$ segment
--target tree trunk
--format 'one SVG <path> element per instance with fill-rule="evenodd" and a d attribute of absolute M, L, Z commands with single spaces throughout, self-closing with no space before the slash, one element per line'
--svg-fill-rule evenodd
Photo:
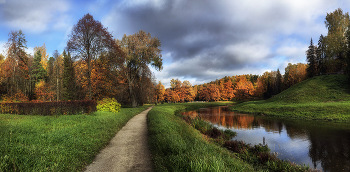
<path fill-rule="evenodd" d="M 129 82 L 129 86 L 130 96 L 133 109 L 134 108 L 138 107 L 137 106 L 136 98 L 134 93 L 133 92 L 132 84 L 133 83 Z M 129 79 L 128 79 L 129 81 L 131 80 Z"/>

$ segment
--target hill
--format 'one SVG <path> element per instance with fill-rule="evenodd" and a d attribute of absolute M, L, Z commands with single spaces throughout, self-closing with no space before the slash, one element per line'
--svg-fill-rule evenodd
<path fill-rule="evenodd" d="M 322 102 L 337 101 L 350 101 L 349 83 L 346 75 L 325 75 L 311 78 L 303 81 L 294 85 L 288 89 L 273 97 L 267 100 L 266 102 L 274 102 L 283 104 L 298 103 Z"/>
<path fill-rule="evenodd" d="M 281 117 L 324 120 L 343 122 L 350 122 L 350 96 L 349 83 L 346 75 L 326 75 L 312 78 L 306 80 L 294 85 L 288 89 L 269 99 L 258 101 L 251 101 L 235 105 L 230 109 L 241 112 L 263 114 L 277 116 Z"/>

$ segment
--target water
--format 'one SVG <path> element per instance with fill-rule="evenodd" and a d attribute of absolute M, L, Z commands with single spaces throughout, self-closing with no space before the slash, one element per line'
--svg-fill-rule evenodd
<path fill-rule="evenodd" d="M 288 160 L 300 164 L 304 164 L 308 165 L 312 168 L 316 168 L 325 172 L 329 172 L 350 171 L 350 124 L 335 123 L 315 121 L 289 120 L 275 119 L 266 116 L 245 114 L 230 111 L 225 107 L 215 107 L 211 108 L 204 108 L 194 111 L 184 112 L 183 115 L 189 115 L 194 117 L 198 116 L 211 123 L 218 128 L 223 129 L 229 129 L 237 132 L 237 136 L 231 140 L 242 140 L 247 143 L 256 144 L 263 143 L 265 137 L 265 143 L 268 145 L 272 152 L 276 152 L 279 159 Z"/>

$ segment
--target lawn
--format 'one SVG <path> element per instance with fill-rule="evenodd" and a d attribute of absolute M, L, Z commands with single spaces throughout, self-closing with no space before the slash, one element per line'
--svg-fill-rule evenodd
<path fill-rule="evenodd" d="M 8 114 L 0 114 L 0 171 L 81 171 L 92 162 L 95 156 L 100 150 L 108 145 L 111 139 L 132 117 L 146 109 L 149 106 L 145 106 L 137 108 L 122 108 L 119 113 L 103 112 L 96 112 L 89 115 L 42 116 L 31 116 Z"/>

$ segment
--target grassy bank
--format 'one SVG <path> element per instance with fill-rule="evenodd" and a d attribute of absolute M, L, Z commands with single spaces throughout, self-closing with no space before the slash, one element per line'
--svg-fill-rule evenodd
<path fill-rule="evenodd" d="M 223 143 L 221 139 L 214 139 L 203 135 L 202 133 L 207 133 L 209 137 L 211 135 L 217 136 L 216 131 L 211 128 L 211 126 L 196 119 L 190 122 L 177 114 L 181 110 L 191 110 L 208 105 L 220 105 L 223 103 L 212 103 L 192 104 L 189 103 L 185 104 L 166 104 L 155 106 L 148 114 L 149 138 L 149 142 L 155 171 L 270 171 L 268 170 L 277 171 L 285 170 L 288 171 L 304 171 L 308 169 L 307 167 L 299 167 L 286 162 L 279 161 L 278 163 L 271 161 L 271 157 L 259 158 L 260 154 L 256 154 L 256 148 L 263 148 L 266 153 L 265 147 L 260 146 L 251 147 L 248 145 L 227 141 Z M 223 147 L 225 145 L 233 151 L 238 153 L 234 153 Z M 265 159 L 264 165 L 258 162 L 261 159 Z M 227 133 L 227 135 L 232 135 L 232 133 Z"/>
<path fill-rule="evenodd" d="M 231 107 L 231 110 L 240 111 L 238 112 L 254 113 L 277 116 L 284 118 L 295 118 L 311 120 L 320 120 L 340 122 L 350 122 L 350 101 L 349 84 L 346 75 L 328 75 L 326 76 L 321 76 L 312 78 L 301 82 L 284 91 L 270 99 L 258 101 L 252 101 L 241 103 Z"/>
<path fill-rule="evenodd" d="M 90 115 L 51 116 L 30 116 L 7 114 L 0 114 L 0 171 L 80 171 L 84 169 L 86 165 L 90 164 L 98 152 L 108 144 L 110 140 L 127 122 L 131 118 L 142 111 L 146 109 L 146 107 L 132 108 L 122 108 L 119 113 L 101 112 L 96 112 Z"/>
<path fill-rule="evenodd" d="M 253 170 L 252 166 L 235 158 L 235 156 L 227 150 L 217 145 L 210 144 L 200 132 L 189 125 L 179 116 L 174 115 L 175 111 L 182 109 L 194 109 L 199 107 L 203 107 L 205 103 L 185 103 L 183 104 L 164 104 L 155 106 L 148 114 L 149 140 L 153 163 L 154 163 L 154 171 L 235 171 L 249 171 Z"/>

